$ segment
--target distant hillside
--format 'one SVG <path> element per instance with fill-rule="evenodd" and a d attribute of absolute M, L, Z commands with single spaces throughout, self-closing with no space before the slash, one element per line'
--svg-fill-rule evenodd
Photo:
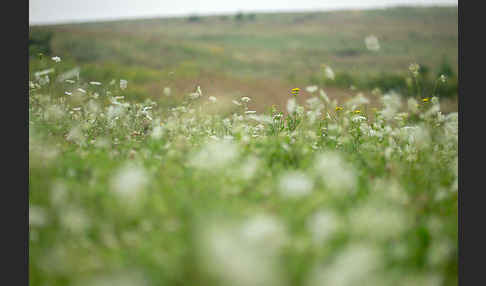
<path fill-rule="evenodd" d="M 276 86 L 271 90 L 286 90 L 288 86 L 314 83 L 322 74 L 322 63 L 331 66 L 336 73 L 344 72 L 359 79 L 372 77 L 381 73 L 394 74 L 406 74 L 410 63 L 418 62 L 434 75 L 445 65 L 457 74 L 458 32 L 458 12 L 456 7 L 437 7 L 433 8 L 398 8 L 378 10 L 348 11 L 308 13 L 247 14 L 204 17 L 194 16 L 183 18 L 136 20 L 36 27 L 31 27 L 32 36 L 42 30 L 52 31 L 51 52 L 75 64 L 86 66 L 84 72 L 89 73 L 95 65 L 98 70 L 96 76 L 106 80 L 116 76 L 130 77 L 142 91 L 157 95 L 167 85 L 185 92 L 204 82 L 213 92 L 220 93 L 254 90 L 257 96 L 260 92 L 251 87 L 264 86 L 266 82 L 273 82 Z M 370 35 L 378 37 L 380 50 L 375 52 L 366 49 L 365 38 Z M 261 93 L 262 97 L 272 98 L 277 95 Z"/>

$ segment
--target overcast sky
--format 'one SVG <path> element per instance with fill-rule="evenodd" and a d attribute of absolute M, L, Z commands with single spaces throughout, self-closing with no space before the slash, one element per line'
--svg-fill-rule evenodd
<path fill-rule="evenodd" d="M 61 23 L 128 18 L 163 16 L 175 16 L 195 14 L 203 15 L 241 12 L 276 11 L 294 11 L 327 10 L 350 8 L 369 8 L 399 5 L 457 5 L 458 0 L 204 0 L 87 0 L 29 0 L 29 24 Z"/>

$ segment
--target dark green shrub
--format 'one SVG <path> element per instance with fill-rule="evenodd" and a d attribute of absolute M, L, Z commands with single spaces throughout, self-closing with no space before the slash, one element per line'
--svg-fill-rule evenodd
<path fill-rule="evenodd" d="M 29 39 L 28 43 L 29 47 L 29 55 L 32 56 L 36 56 L 40 53 L 44 54 L 45 55 L 50 55 L 52 51 L 51 48 L 51 42 L 53 35 L 54 34 L 50 31 L 42 30 L 32 30 L 32 28 L 29 32 Z"/>

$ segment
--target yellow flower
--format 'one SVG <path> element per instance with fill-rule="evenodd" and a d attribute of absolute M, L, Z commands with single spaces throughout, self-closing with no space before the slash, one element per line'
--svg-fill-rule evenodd
<path fill-rule="evenodd" d="M 337 106 L 336 106 L 335 110 L 338 111 L 342 110 L 345 108 Z"/>
<path fill-rule="evenodd" d="M 291 91 L 291 93 L 295 96 L 297 96 L 299 94 L 300 88 L 293 88 Z"/>
<path fill-rule="evenodd" d="M 356 111 L 352 111 L 356 114 L 358 114 L 362 112 L 359 110 L 354 110 Z"/>
<path fill-rule="evenodd" d="M 421 100 L 425 103 L 429 102 L 430 99 L 429 98 L 425 98 Z"/>

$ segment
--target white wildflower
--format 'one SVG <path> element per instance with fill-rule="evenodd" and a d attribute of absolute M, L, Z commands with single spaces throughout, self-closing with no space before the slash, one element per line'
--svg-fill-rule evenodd
<path fill-rule="evenodd" d="M 318 90 L 318 86 L 314 85 L 310 86 L 307 86 L 306 89 L 307 92 L 312 93 L 316 92 Z"/>
<path fill-rule="evenodd" d="M 47 213 L 44 208 L 38 206 L 34 206 L 33 205 L 29 206 L 29 226 L 40 227 L 44 226 L 47 222 Z"/>
<path fill-rule="evenodd" d="M 162 126 L 155 126 L 152 131 L 151 136 L 153 139 L 157 140 L 161 138 L 162 138 L 162 137 L 164 133 L 164 128 L 163 130 Z"/>
<path fill-rule="evenodd" d="M 324 90 L 320 89 L 319 92 L 320 90 L 320 96 L 324 101 L 327 104 L 331 103 L 330 102 L 330 100 Z"/>
<path fill-rule="evenodd" d="M 163 92 L 165 96 L 170 96 L 171 94 L 171 88 L 169 87 L 164 87 Z"/>
<path fill-rule="evenodd" d="M 366 120 L 366 117 L 360 115 L 356 115 L 354 116 L 350 119 L 354 122 L 359 123 Z"/>
<path fill-rule="evenodd" d="M 317 156 L 314 167 L 316 173 L 323 181 L 326 186 L 332 190 L 346 190 L 351 191 L 355 189 L 356 183 L 356 176 L 354 170 L 351 165 L 344 161 L 338 153 L 329 152 L 327 153 L 323 153 Z"/>
<path fill-rule="evenodd" d="M 297 171 L 289 171 L 283 174 L 282 174 L 279 180 L 279 192 L 284 196 L 290 198 L 296 198 L 300 197 L 305 196 L 311 193 L 314 184 L 312 180 L 305 174 L 301 172 Z"/>
<path fill-rule="evenodd" d="M 418 109 L 419 105 L 417 101 L 413 98 L 409 98 L 407 102 L 408 106 L 408 110 L 412 113 L 418 113 L 419 110 Z"/>
<path fill-rule="evenodd" d="M 34 73 L 34 75 L 36 79 L 40 79 L 41 77 L 49 74 L 54 72 L 56 70 L 53 68 L 49 68 L 51 69 L 48 69 L 40 71 Z"/>
<path fill-rule="evenodd" d="M 55 104 L 51 105 L 46 109 L 45 115 L 47 120 L 57 120 L 61 119 L 64 115 L 64 110 L 59 105 Z"/>
<path fill-rule="evenodd" d="M 377 37 L 373 35 L 372 35 L 365 37 L 365 44 L 368 50 L 372 51 L 376 51 L 375 52 L 380 50 L 380 45 Z"/>
<path fill-rule="evenodd" d="M 210 96 L 208 97 L 209 101 L 210 101 L 214 103 L 217 101 L 217 98 L 213 96 Z"/>
<path fill-rule="evenodd" d="M 55 207 L 62 207 L 66 202 L 68 198 L 67 188 L 64 182 L 59 180 L 53 183 L 51 188 L 50 191 L 49 197 L 51 205 Z"/>
<path fill-rule="evenodd" d="M 350 220 L 352 223 L 350 231 L 358 235 L 371 237 L 373 239 L 387 239 L 395 237 L 400 237 L 402 231 L 406 230 L 410 221 L 400 209 L 384 206 L 374 203 L 370 203 L 353 209 L 350 215 Z"/>
<path fill-rule="evenodd" d="M 73 142 L 79 145 L 83 145 L 85 140 L 85 139 L 84 135 L 80 126 L 74 126 L 69 132 L 66 136 L 66 140 L 72 142 Z"/>
<path fill-rule="evenodd" d="M 328 267 L 320 266 L 316 267 L 309 278 L 309 286 L 319 286 L 324 285 L 341 286 L 362 285 L 363 283 L 366 285 L 370 285 L 370 274 L 380 266 L 381 259 L 378 250 L 370 246 L 359 244 L 351 244 L 335 258 L 334 262 Z"/>
<path fill-rule="evenodd" d="M 242 97 L 241 100 L 243 102 L 248 103 L 250 100 L 250 98 L 245 96 L 246 97 Z"/>
<path fill-rule="evenodd" d="M 225 140 L 225 141 L 208 142 L 202 149 L 189 160 L 189 164 L 194 167 L 206 170 L 216 170 L 224 167 L 233 162 L 238 156 L 238 151 L 237 147 L 234 143 Z"/>
<path fill-rule="evenodd" d="M 445 74 L 442 74 L 439 79 L 440 79 L 440 80 L 442 83 L 446 83 L 447 79 L 447 76 L 443 75 Z"/>
<path fill-rule="evenodd" d="M 53 61 L 57 63 L 61 62 L 61 58 L 57 56 L 55 56 L 51 58 Z"/>
<path fill-rule="evenodd" d="M 80 233 L 90 226 L 90 220 L 84 210 L 78 207 L 74 206 L 69 206 L 63 208 L 61 212 L 60 219 L 62 227 L 67 230 L 74 233 Z"/>
<path fill-rule="evenodd" d="M 325 73 L 326 77 L 332 80 L 336 79 L 335 78 L 335 74 L 331 67 L 327 66 L 325 68 Z"/>
<path fill-rule="evenodd" d="M 124 90 L 125 89 L 127 88 L 128 81 L 123 79 L 120 79 L 119 84 L 120 89 Z"/>
<path fill-rule="evenodd" d="M 419 75 L 420 65 L 416 63 L 411 63 L 409 67 L 409 71 L 413 74 L 414 77 L 417 77 Z"/>
<path fill-rule="evenodd" d="M 46 75 L 44 76 L 39 79 L 39 83 L 41 86 L 44 85 L 48 84 L 50 81 L 50 79 L 48 75 Z"/>
<path fill-rule="evenodd" d="M 392 120 L 398 111 L 401 105 L 401 98 L 399 94 L 392 92 L 387 94 L 386 94 L 382 97 L 382 101 L 384 106 L 384 108 L 381 112 L 381 114 L 384 118 L 386 120 Z"/>
<path fill-rule="evenodd" d="M 291 114 L 295 112 L 296 112 L 297 104 L 295 98 L 290 98 L 287 103 L 287 111 Z"/>
<path fill-rule="evenodd" d="M 75 79 L 79 80 L 80 68 L 78 67 L 76 67 L 63 73 L 58 76 L 57 81 L 60 82 L 66 82 L 72 84 L 76 82 L 71 78 L 77 78 Z"/>
<path fill-rule="evenodd" d="M 149 182 L 147 174 L 143 167 L 135 165 L 129 163 L 119 168 L 111 179 L 111 191 L 118 195 L 122 199 L 128 202 L 133 200 L 139 198 L 140 193 L 142 192 Z"/>
<path fill-rule="evenodd" d="M 307 221 L 307 227 L 309 231 L 312 235 L 312 237 L 315 243 L 321 243 L 331 236 L 334 232 L 338 229 L 339 225 L 337 217 L 334 213 L 327 211 L 321 210 L 311 216 Z"/>
<path fill-rule="evenodd" d="M 101 84 L 101 82 L 94 81 L 90 81 L 89 84 L 94 85 L 100 86 Z"/>
<path fill-rule="evenodd" d="M 356 109 L 359 106 L 368 104 L 371 102 L 363 95 L 364 94 L 360 92 L 354 97 L 350 100 L 346 102 L 347 107 L 352 110 Z"/>
<path fill-rule="evenodd" d="M 205 227 L 201 230 L 198 250 L 199 254 L 200 262 L 206 272 L 212 276 L 221 280 L 226 284 L 238 286 L 262 286 L 267 285 L 271 286 L 282 285 L 280 279 L 281 275 L 278 271 L 278 257 L 277 255 L 278 245 L 272 245 L 273 239 L 278 239 L 282 232 L 279 224 L 270 218 L 263 217 L 252 219 L 244 225 L 233 225 L 226 223 L 219 222 L 205 223 Z M 238 257 L 238 259 L 230 259 L 230 258 Z"/>

